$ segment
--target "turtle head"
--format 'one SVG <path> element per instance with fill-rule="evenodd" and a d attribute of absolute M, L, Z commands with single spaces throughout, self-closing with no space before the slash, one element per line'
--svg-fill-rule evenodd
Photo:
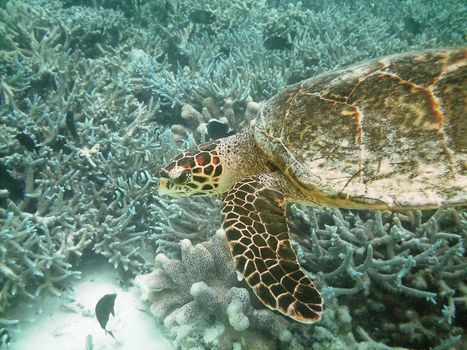
<path fill-rule="evenodd" d="M 220 156 L 216 150 L 217 146 L 217 142 L 210 142 L 185 151 L 177 156 L 166 166 L 160 171 L 160 176 L 159 195 L 168 195 L 174 197 L 181 197 L 197 195 L 209 195 L 223 192 L 221 184 L 223 171 L 223 167 Z"/>

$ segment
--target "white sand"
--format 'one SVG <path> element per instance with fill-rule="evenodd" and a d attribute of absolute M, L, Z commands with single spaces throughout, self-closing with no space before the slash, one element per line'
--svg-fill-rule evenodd
<path fill-rule="evenodd" d="M 8 327 L 12 340 L 8 350 L 86 350 L 86 336 L 92 335 L 93 350 L 106 350 L 110 349 L 131 350 L 172 350 L 169 340 L 165 339 L 160 328 L 151 315 L 143 311 L 136 288 L 132 287 L 126 290 L 119 287 L 117 274 L 109 265 L 101 260 L 87 259 L 81 266 L 82 275 L 81 279 L 73 283 L 69 291 L 63 293 L 62 297 L 45 296 L 32 305 L 23 304 L 18 306 L 9 313 L 8 318 L 20 320 L 20 325 L 15 327 Z M 97 302 L 102 296 L 111 293 L 117 293 L 115 304 L 115 318 L 111 314 L 106 328 L 112 331 L 116 339 L 105 333 L 99 324 L 94 314 L 94 309 Z M 71 309 L 67 309 L 64 305 L 71 305 Z M 70 303 L 70 299 L 75 301 Z"/>

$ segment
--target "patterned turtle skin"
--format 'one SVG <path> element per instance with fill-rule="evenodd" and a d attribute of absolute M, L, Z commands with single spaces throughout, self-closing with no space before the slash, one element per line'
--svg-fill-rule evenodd
<path fill-rule="evenodd" d="M 243 133 L 200 145 L 179 155 L 161 171 L 159 193 L 177 197 L 196 195 L 223 194 L 223 226 L 236 268 L 264 305 L 302 323 L 313 323 L 319 320 L 323 311 L 323 302 L 319 292 L 308 275 L 300 266 L 291 244 L 286 212 L 288 203 L 299 202 L 306 204 L 358 209 L 419 209 L 467 205 L 467 118 L 465 113 L 467 80 L 467 49 L 431 50 L 393 55 L 323 74 L 289 87 L 265 103 L 260 110 L 253 126 Z"/>

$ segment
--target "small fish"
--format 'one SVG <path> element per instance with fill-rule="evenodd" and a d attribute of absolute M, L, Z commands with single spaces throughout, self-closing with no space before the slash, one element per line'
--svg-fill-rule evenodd
<path fill-rule="evenodd" d="M 106 333 L 109 333 L 115 340 L 115 338 L 112 332 L 106 330 L 106 326 L 109 319 L 109 315 L 111 314 L 115 317 L 114 308 L 115 301 L 117 294 L 115 293 L 113 294 L 107 294 L 102 297 L 96 304 L 95 311 L 96 317 L 99 323 Z"/>
<path fill-rule="evenodd" d="M 14 137 L 28 150 L 32 152 L 32 151 L 36 151 L 37 153 L 38 148 L 35 144 L 34 140 L 31 137 L 31 136 L 23 132 L 21 132 Z"/>
<path fill-rule="evenodd" d="M 0 349 L 8 349 L 8 345 L 11 341 L 11 338 L 9 334 L 7 329 L 3 327 L 0 327 Z"/>
<path fill-rule="evenodd" d="M 423 29 L 423 27 L 421 23 L 416 21 L 414 18 L 410 17 L 405 17 L 404 20 L 404 26 L 406 30 L 414 35 L 417 35 L 422 33 Z"/>
<path fill-rule="evenodd" d="M 174 12 L 174 8 L 172 4 L 168 1 L 165 1 L 165 5 L 164 8 L 167 14 L 168 13 L 172 13 Z"/>
<path fill-rule="evenodd" d="M 121 208 L 123 208 L 125 204 L 125 196 L 126 192 L 124 188 L 120 187 L 117 187 L 113 193 L 112 196 L 112 202 L 116 202 L 118 207 Z"/>
<path fill-rule="evenodd" d="M 71 134 L 74 138 L 75 140 L 79 140 L 79 137 L 76 130 L 76 124 L 74 118 L 74 114 L 71 112 L 67 112 L 66 115 L 66 125 Z"/>
<path fill-rule="evenodd" d="M 268 38 L 263 42 L 263 44 L 264 48 L 268 50 L 291 50 L 292 48 L 292 43 L 288 41 L 288 39 L 283 37 L 277 36 L 272 36 Z"/>
<path fill-rule="evenodd" d="M 147 170 L 140 170 L 142 171 L 138 171 L 137 174 L 136 179 L 138 184 L 143 185 L 147 183 L 147 182 L 151 180 L 151 176 Z"/>
<path fill-rule="evenodd" d="M 189 15 L 189 19 L 194 23 L 201 24 L 210 24 L 214 22 L 216 18 L 214 14 L 212 12 L 204 10 L 195 10 Z"/>
<path fill-rule="evenodd" d="M 224 46 L 220 48 L 219 53 L 220 53 L 225 56 L 230 56 L 232 50 L 231 49 L 229 46 Z"/>
<path fill-rule="evenodd" d="M 222 138 L 233 135 L 235 133 L 233 130 L 229 130 L 229 126 L 228 125 L 217 120 L 213 119 L 208 122 L 207 127 L 208 135 L 209 135 L 211 139 L 215 140 L 221 138 Z"/>
<path fill-rule="evenodd" d="M 11 171 L 9 171 L 7 167 L 2 163 L 0 163 L 0 189 L 7 189 L 9 192 L 10 198 L 15 200 L 24 198 L 24 194 L 25 188 L 24 181 L 19 177 L 13 176 Z"/>
<path fill-rule="evenodd" d="M 116 202 L 119 208 L 123 208 L 125 203 L 125 198 L 126 190 L 124 187 L 118 186 L 112 186 L 108 191 L 103 193 L 103 197 L 104 201 L 107 205 L 111 205 L 112 203 Z"/>

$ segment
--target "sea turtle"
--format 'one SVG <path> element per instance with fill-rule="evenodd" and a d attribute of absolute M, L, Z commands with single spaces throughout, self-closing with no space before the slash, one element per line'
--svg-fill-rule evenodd
<path fill-rule="evenodd" d="M 446 50 L 430 50 L 393 55 L 351 66 L 303 81 L 287 88 L 263 104 L 253 125 L 243 133 L 207 143 L 186 151 L 173 159 L 160 173 L 160 194 L 180 196 L 224 194 L 222 207 L 223 225 L 236 268 L 265 305 L 303 323 L 312 323 L 319 320 L 323 310 L 322 298 L 313 283 L 300 267 L 290 242 L 286 213 L 286 203 L 297 202 L 312 205 L 359 209 L 419 209 L 467 205 L 467 119 L 466 114 L 467 48 Z"/>

